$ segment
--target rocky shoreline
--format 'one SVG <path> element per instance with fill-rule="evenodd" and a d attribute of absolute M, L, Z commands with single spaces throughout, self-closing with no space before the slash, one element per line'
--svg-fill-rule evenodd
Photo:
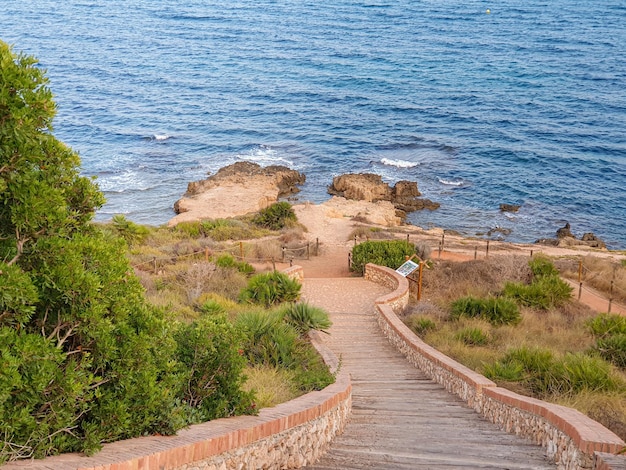
<path fill-rule="evenodd" d="M 216 174 L 209 176 L 204 180 L 189 183 L 186 194 L 174 204 L 174 209 L 177 215 L 169 221 L 168 225 L 172 226 L 184 221 L 236 217 L 256 212 L 279 200 L 300 192 L 299 186 L 305 183 L 307 177 L 298 171 L 279 165 L 264 167 L 252 162 L 239 162 L 220 169 Z M 407 212 L 427 209 L 432 211 L 440 207 L 439 203 L 421 197 L 417 183 L 413 181 L 399 181 L 393 187 L 383 181 L 380 175 L 365 173 L 361 174 L 346 174 L 335 177 L 327 189 L 332 198 L 319 205 L 327 217 L 334 218 L 342 216 L 370 224 L 391 227 L 406 225 Z M 592 233 L 586 233 L 580 239 L 574 236 L 568 223 L 556 232 L 555 238 L 538 239 L 535 244 L 548 247 L 593 249 L 606 251 L 606 244 Z M 500 210 L 514 212 L 520 207 L 501 203 Z M 491 230 L 487 235 L 493 235 Z"/>

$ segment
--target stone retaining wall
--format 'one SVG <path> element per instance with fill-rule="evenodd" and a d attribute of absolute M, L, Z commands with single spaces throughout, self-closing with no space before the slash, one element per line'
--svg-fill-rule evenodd
<path fill-rule="evenodd" d="M 370 264 L 365 267 L 365 278 L 396 289 L 395 291 L 377 300 L 378 323 L 390 342 L 407 357 L 408 361 L 425 372 L 433 380 L 445 386 L 447 390 L 459 396 L 484 417 L 508 432 L 523 436 L 544 447 L 548 458 L 556 463 L 559 469 L 583 469 L 614 470 L 626 468 L 626 458 L 614 455 L 626 446 L 619 437 L 604 427 L 576 410 L 523 396 L 499 387 L 495 383 L 444 355 L 422 341 L 395 315 L 407 305 L 409 293 L 407 280 L 391 269 Z"/>
<path fill-rule="evenodd" d="M 310 339 L 336 376 L 336 382 L 320 391 L 312 392 L 277 406 L 260 410 L 259 416 L 242 416 L 215 420 L 189 427 L 180 431 L 174 436 L 152 436 L 126 440 L 104 445 L 103 449 L 91 458 L 77 454 L 64 454 L 40 460 L 17 461 L 1 466 L 3 470 L 232 470 L 245 468 L 256 469 L 290 469 L 299 468 L 316 461 L 323 455 L 333 438 L 343 431 L 352 407 L 351 382 L 348 373 L 340 370 L 338 358 L 319 340 L 319 335 L 313 331 Z M 302 274 L 302 268 L 294 266 L 287 274 L 297 277 Z"/>

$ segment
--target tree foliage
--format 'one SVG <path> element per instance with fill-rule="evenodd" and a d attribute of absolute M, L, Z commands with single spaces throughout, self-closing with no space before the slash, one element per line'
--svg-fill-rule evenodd
<path fill-rule="evenodd" d="M 159 310 L 145 303 L 144 293 L 126 257 L 126 242 L 116 234 L 105 232 L 89 222 L 104 200 L 95 182 L 79 174 L 79 156 L 52 135 L 52 121 L 56 111 L 46 76 L 32 57 L 14 53 L 7 44 L 0 42 L 0 437 L 0 463 L 17 458 L 38 457 L 68 451 L 94 452 L 104 442 L 151 433 L 169 434 L 190 422 L 193 412 L 181 384 L 191 380 L 200 388 L 202 376 L 188 364 L 179 353 L 192 347 L 201 352 L 200 363 L 212 367 L 211 351 L 222 350 L 223 337 L 206 335 L 194 339 L 195 343 L 176 345 L 177 326 Z M 222 408 L 214 412 L 203 409 L 203 415 L 213 416 L 242 411 L 243 406 L 225 406 L 233 401 L 221 394 L 212 400 Z M 206 333 L 226 328 L 207 324 L 190 327 L 189 334 Z M 242 382 L 236 378 L 242 369 L 235 362 L 228 376 L 235 388 Z M 126 223 L 122 228 L 135 234 L 134 226 Z M 230 341 L 230 359 L 237 342 Z M 239 393 L 228 387 L 225 393 Z M 203 403 L 211 402 L 205 395 Z"/>

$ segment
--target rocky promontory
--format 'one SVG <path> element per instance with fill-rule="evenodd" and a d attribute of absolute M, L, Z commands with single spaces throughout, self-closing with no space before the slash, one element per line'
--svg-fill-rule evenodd
<path fill-rule="evenodd" d="M 304 174 L 286 167 L 277 165 L 264 167 L 252 162 L 238 162 L 221 169 L 215 174 L 204 180 L 189 183 L 187 190 L 184 196 L 175 203 L 174 209 L 177 215 L 168 222 L 170 226 L 185 221 L 233 217 L 259 211 L 277 201 L 279 197 L 284 197 L 299 191 L 298 185 L 304 184 L 306 178 Z"/>

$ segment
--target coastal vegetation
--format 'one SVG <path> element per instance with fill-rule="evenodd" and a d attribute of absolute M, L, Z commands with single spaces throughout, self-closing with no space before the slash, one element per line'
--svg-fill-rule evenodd
<path fill-rule="evenodd" d="M 456 263 L 441 261 L 424 272 L 423 301 L 409 307 L 404 318 L 406 324 L 425 341 L 444 353 L 493 380 L 500 385 L 522 394 L 573 407 L 603 424 L 621 437 L 626 438 L 626 323 L 623 316 L 596 313 L 571 298 L 571 288 L 562 281 L 552 259 L 536 256 L 530 259 L 518 256 L 498 256 L 484 259 Z"/>
<path fill-rule="evenodd" d="M 415 245 L 403 240 L 378 240 L 374 241 L 367 241 L 354 246 L 352 253 L 351 264 L 350 269 L 356 273 L 362 275 L 368 262 L 395 269 L 404 263 L 407 258 L 413 256 L 416 252 Z"/>
<path fill-rule="evenodd" d="M 272 370 L 293 394 L 323 387 L 334 380 L 305 337 L 306 330 L 329 327 L 320 311 L 277 305 L 272 309 L 235 302 L 254 270 L 250 264 L 222 251 L 209 255 L 219 243 L 206 235 L 247 230 L 266 235 L 268 230 L 247 224 L 212 222 L 184 228 L 154 229 L 140 226 L 119 216 L 106 225 L 92 223 L 92 217 L 105 201 L 94 180 L 80 175 L 79 156 L 53 136 L 52 122 L 56 109 L 45 75 L 33 57 L 14 53 L 8 45 L 0 41 L 0 371 L 0 462 L 74 451 L 94 453 L 106 442 L 142 435 L 171 434 L 189 424 L 258 410 L 257 392 L 246 384 L 246 370 Z M 262 325 L 272 324 L 271 332 L 252 328 L 246 317 L 256 315 Z M 267 280 L 270 296 L 276 287 Z M 255 284 L 262 290 L 264 280 Z M 297 292 L 287 300 L 297 300 Z"/>

